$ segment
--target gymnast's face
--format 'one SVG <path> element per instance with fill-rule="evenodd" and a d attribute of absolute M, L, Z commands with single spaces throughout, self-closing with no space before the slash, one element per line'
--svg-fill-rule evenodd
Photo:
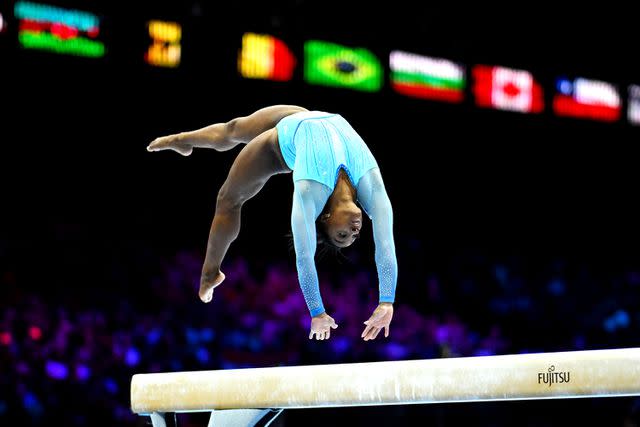
<path fill-rule="evenodd" d="M 362 225 L 362 211 L 353 203 L 347 203 L 335 207 L 328 213 L 324 214 L 321 218 L 322 223 L 325 227 L 325 231 L 332 244 L 340 248 L 344 248 L 350 246 L 359 236 Z"/>

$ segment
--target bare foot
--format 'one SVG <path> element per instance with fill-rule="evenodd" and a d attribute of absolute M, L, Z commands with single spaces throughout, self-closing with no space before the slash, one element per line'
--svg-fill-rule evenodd
<path fill-rule="evenodd" d="M 193 147 L 188 143 L 182 140 L 179 134 L 174 134 L 176 135 L 171 135 L 157 138 L 153 141 L 147 146 L 147 151 L 158 151 L 170 149 L 175 151 L 184 156 L 188 156 L 193 152 Z"/>
<path fill-rule="evenodd" d="M 205 303 L 211 302 L 214 288 L 218 286 L 225 280 L 226 276 L 220 271 L 218 271 L 217 274 L 209 275 L 206 274 L 202 276 L 201 281 L 199 292 L 199 296 L 201 300 Z"/>

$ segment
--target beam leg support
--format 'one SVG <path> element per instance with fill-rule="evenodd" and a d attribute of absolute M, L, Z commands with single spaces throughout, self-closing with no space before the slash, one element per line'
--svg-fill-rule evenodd
<path fill-rule="evenodd" d="M 211 412 L 211 416 L 207 427 L 253 427 L 259 425 L 263 427 L 269 426 L 273 421 L 283 410 L 281 409 L 234 409 L 230 410 L 215 410 Z"/>
<path fill-rule="evenodd" d="M 153 427 L 167 427 L 164 415 L 164 413 L 158 412 L 154 412 L 150 414 L 151 421 Z"/>

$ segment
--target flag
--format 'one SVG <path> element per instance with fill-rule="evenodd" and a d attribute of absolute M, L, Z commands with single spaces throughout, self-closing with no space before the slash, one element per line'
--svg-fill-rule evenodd
<path fill-rule="evenodd" d="M 627 117 L 630 123 L 636 125 L 640 125 L 640 85 L 630 85 L 628 89 L 629 96 Z"/>
<path fill-rule="evenodd" d="M 465 77 L 463 67 L 449 60 L 424 56 L 400 51 L 392 51 L 390 55 L 391 83 L 394 90 L 401 94 L 414 97 L 449 102 L 461 102 L 464 97 Z"/>
<path fill-rule="evenodd" d="M 305 79 L 308 83 L 329 86 L 341 87 L 370 92 L 380 91 L 383 73 L 381 64 L 374 54 L 368 50 L 361 48 L 351 48 L 322 41 L 311 40 L 305 43 L 304 51 L 305 55 L 305 67 L 304 71 Z"/>
<path fill-rule="evenodd" d="M 523 70 L 517 70 L 503 67 L 478 65 L 473 69 L 474 79 L 474 91 L 477 106 L 527 113 L 538 113 L 543 110 L 544 104 L 542 88 L 534 79 L 530 72 Z"/>
<path fill-rule="evenodd" d="M 18 1 L 14 7 L 14 14 L 19 21 L 18 36 L 19 41 L 23 48 L 48 50 L 59 53 L 90 57 L 102 57 L 105 53 L 105 45 L 97 39 L 100 32 L 100 19 L 94 14 L 85 11 L 63 9 L 58 7 L 28 2 Z"/>
<path fill-rule="evenodd" d="M 148 29 L 151 42 L 144 56 L 145 61 L 150 65 L 164 67 L 176 67 L 180 65 L 181 51 L 181 47 L 180 42 L 182 34 L 182 30 L 181 25 L 175 22 L 169 22 L 156 20 L 148 21 Z"/>
<path fill-rule="evenodd" d="M 296 59 L 286 44 L 281 40 L 270 35 L 250 33 L 245 33 L 242 38 L 242 46 L 238 60 L 238 68 L 241 75 L 246 78 L 263 79 L 278 81 L 288 81 L 292 79 L 293 73 L 296 63 Z"/>
<path fill-rule="evenodd" d="M 605 82 L 580 78 L 572 80 L 564 78 L 557 79 L 557 92 L 554 97 L 553 102 L 553 109 L 558 116 L 564 116 L 597 120 L 604 121 L 615 121 L 619 119 L 621 112 L 621 100 L 617 90 L 612 84 Z"/>

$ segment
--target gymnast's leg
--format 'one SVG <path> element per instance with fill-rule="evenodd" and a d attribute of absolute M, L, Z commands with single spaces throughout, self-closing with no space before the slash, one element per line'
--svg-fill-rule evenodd
<path fill-rule="evenodd" d="M 294 113 L 307 110 L 301 107 L 288 105 L 277 105 L 260 109 L 248 116 L 236 118 L 224 123 L 217 123 L 197 130 L 180 133 L 157 138 L 147 147 L 147 151 L 156 151 L 171 149 L 185 156 L 190 155 L 194 147 L 203 148 L 210 148 L 220 151 L 227 151 L 239 144 L 247 144 L 263 132 L 274 127 L 282 118 Z"/>
<path fill-rule="evenodd" d="M 201 300 L 205 303 L 211 301 L 214 288 L 223 282 L 225 277 L 220 268 L 223 259 L 232 241 L 236 239 L 240 230 L 240 216 L 242 205 L 259 192 L 270 177 L 280 173 L 285 173 L 290 171 L 284 162 L 279 151 L 276 128 L 272 128 L 259 135 L 242 149 L 232 165 L 227 178 L 220 190 L 217 198 L 215 215 L 211 226 L 205 259 L 202 271 L 199 294 Z"/>

